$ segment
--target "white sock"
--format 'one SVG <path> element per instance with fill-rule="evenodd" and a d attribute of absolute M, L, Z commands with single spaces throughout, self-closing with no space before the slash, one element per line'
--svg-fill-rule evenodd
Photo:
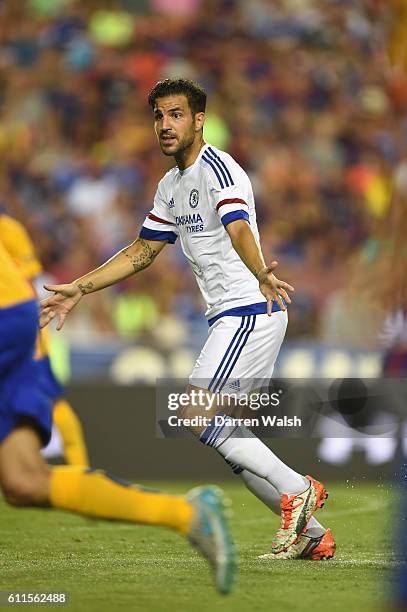
<path fill-rule="evenodd" d="M 248 489 L 274 513 L 280 515 L 281 510 L 280 505 L 281 497 L 276 488 L 266 480 L 246 470 L 242 470 L 239 474 Z M 312 516 L 307 525 L 307 533 L 312 537 L 318 537 L 325 533 L 325 528 Z"/>
<path fill-rule="evenodd" d="M 290 495 L 302 493 L 307 489 L 307 481 L 299 474 L 286 465 L 259 439 L 248 429 L 243 426 L 232 427 L 227 425 L 218 425 L 215 416 L 209 425 L 202 433 L 200 437 L 201 442 L 216 449 L 232 467 L 237 466 L 250 472 L 266 480 L 275 487 L 280 495 L 284 493 Z"/>

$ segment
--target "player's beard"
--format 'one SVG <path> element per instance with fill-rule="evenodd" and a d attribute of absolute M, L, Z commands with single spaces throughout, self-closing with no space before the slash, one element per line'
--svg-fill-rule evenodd
<path fill-rule="evenodd" d="M 180 140 L 176 135 L 176 142 L 171 146 L 167 147 L 163 146 L 163 143 L 160 138 L 160 144 L 161 150 L 165 156 L 172 156 L 176 158 L 180 157 L 186 150 L 192 146 L 195 140 L 196 133 L 193 127 L 191 127 L 191 130 L 186 133 Z"/>

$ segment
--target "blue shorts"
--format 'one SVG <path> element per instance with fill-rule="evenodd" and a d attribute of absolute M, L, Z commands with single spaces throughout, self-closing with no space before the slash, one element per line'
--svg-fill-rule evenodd
<path fill-rule="evenodd" d="M 58 399 L 62 397 L 64 392 L 63 387 L 56 378 L 51 368 L 50 360 L 48 356 L 35 360 L 35 365 L 39 379 L 40 389 L 53 404 Z"/>
<path fill-rule="evenodd" d="M 51 402 L 41 390 L 37 370 L 34 364 L 33 357 L 38 328 L 38 306 L 36 301 L 32 300 L 7 308 L 0 308 L 0 444 L 23 419 L 28 418 L 34 423 L 38 430 L 44 445 L 48 443 L 51 436 L 52 420 Z"/>

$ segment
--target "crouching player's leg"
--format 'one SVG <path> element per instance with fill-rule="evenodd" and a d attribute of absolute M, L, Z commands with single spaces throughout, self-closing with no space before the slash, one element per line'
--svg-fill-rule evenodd
<path fill-rule="evenodd" d="M 246 426 L 230 424 L 229 416 L 236 420 L 240 417 L 239 410 L 221 395 L 215 396 L 206 389 L 189 386 L 187 391 L 192 399 L 190 405 L 181 407 L 181 417 L 197 424 L 189 428 L 203 443 L 217 450 L 236 475 L 240 475 L 248 489 L 276 514 L 280 514 L 282 522 L 272 546 L 272 552 L 261 556 L 262 559 L 289 559 L 302 558 L 316 560 L 328 559 L 334 555 L 335 545 L 330 529 L 325 530 L 313 515 L 316 509 L 323 506 L 323 501 L 327 495 L 323 486 L 310 476 L 301 476 L 286 465 L 260 440 Z M 201 424 L 209 421 L 208 425 Z"/>
<path fill-rule="evenodd" d="M 272 510 L 279 506 L 281 525 L 274 539 L 271 556 L 275 559 L 303 557 L 317 559 L 333 557 L 335 547 L 331 532 L 323 528 L 313 516 L 315 511 L 322 506 L 327 494 L 323 485 L 311 477 L 299 474 L 282 461 L 258 438 L 246 427 L 240 425 L 232 426 L 222 423 L 221 416 L 224 412 L 233 416 L 233 410 L 225 409 L 221 400 L 215 402 L 212 398 L 233 393 L 237 388 L 242 390 L 243 386 L 250 392 L 252 382 L 270 379 L 287 323 L 286 313 L 276 312 L 270 318 L 266 315 L 227 316 L 219 318 L 210 328 L 208 340 L 202 350 L 190 379 L 189 393 L 194 390 L 209 395 L 209 405 L 184 407 L 183 416 L 191 417 L 201 415 L 212 418 L 207 426 L 200 425 L 191 429 L 201 442 L 216 449 L 236 473 L 241 474 L 247 487 Z"/>

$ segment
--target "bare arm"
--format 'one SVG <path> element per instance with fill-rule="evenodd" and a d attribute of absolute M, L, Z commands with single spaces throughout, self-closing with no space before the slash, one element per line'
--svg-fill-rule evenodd
<path fill-rule="evenodd" d="M 273 271 L 277 266 L 279 262 L 274 261 L 267 267 L 261 249 L 254 236 L 247 222 L 242 219 L 240 219 L 226 225 L 226 229 L 231 239 L 232 244 L 242 261 L 258 280 L 260 289 L 267 301 L 267 313 L 271 317 L 272 309 L 272 303 L 275 299 L 282 310 L 286 310 L 282 297 L 286 303 L 292 303 L 287 291 L 294 291 L 293 287 L 287 283 L 278 279 L 274 276 Z"/>
<path fill-rule="evenodd" d="M 153 241 L 137 238 L 133 243 L 119 252 L 101 266 L 76 280 L 71 283 L 60 285 L 43 285 L 47 290 L 53 291 L 54 295 L 43 300 L 41 304 L 40 326 L 45 327 L 56 315 L 58 319 L 57 330 L 61 329 L 68 314 L 85 294 L 101 290 L 118 282 L 148 267 L 164 247 L 167 241 Z"/>
<path fill-rule="evenodd" d="M 82 295 L 100 290 L 116 283 L 148 267 L 165 245 L 166 241 L 151 241 L 141 238 L 137 238 L 134 242 L 119 252 L 101 266 L 72 282 L 80 289 Z"/>

